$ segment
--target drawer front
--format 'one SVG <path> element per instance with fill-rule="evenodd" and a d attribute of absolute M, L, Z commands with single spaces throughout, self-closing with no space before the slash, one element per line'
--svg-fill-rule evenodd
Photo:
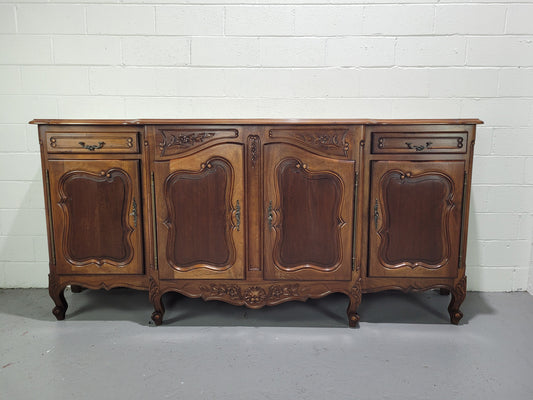
<path fill-rule="evenodd" d="M 46 132 L 46 144 L 48 153 L 85 153 L 89 154 L 102 153 L 139 153 L 138 137 L 137 132 L 112 132 L 108 133 L 102 132 Z"/>
<path fill-rule="evenodd" d="M 430 133 L 422 132 L 414 134 L 409 132 L 390 132 L 384 133 L 375 131 L 372 135 L 372 153 L 376 154 L 385 153 L 385 154 L 406 153 L 422 154 L 427 153 L 466 153 L 467 136 L 467 132 L 439 133 Z"/>

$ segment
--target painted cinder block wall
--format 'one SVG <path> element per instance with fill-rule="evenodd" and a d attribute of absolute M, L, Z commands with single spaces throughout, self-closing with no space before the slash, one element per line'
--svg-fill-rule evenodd
<path fill-rule="evenodd" d="M 533 221 L 533 2 L 478 0 L 474 2 L 417 0 L 399 1 L 353 1 L 197 0 L 170 2 L 165 0 L 5 1 L 0 2 L 0 287 L 46 287 L 48 268 L 37 128 L 26 123 L 33 118 L 250 118 L 254 117 L 349 118 L 481 118 L 486 124 L 479 127 L 475 159 L 467 263 L 470 290 L 491 291 L 530 290 L 533 294 L 532 238 Z"/>

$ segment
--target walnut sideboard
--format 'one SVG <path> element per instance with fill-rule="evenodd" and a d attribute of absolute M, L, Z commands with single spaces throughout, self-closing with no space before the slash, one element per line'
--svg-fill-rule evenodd
<path fill-rule="evenodd" d="M 35 120 L 30 123 L 38 124 L 46 205 L 50 262 L 49 293 L 55 304 L 53 313 L 59 321 L 65 318 L 67 307 L 63 289 L 127 287 L 147 291 L 154 308 L 152 319 L 158 326 L 164 320 L 163 294 L 169 291 L 254 308 L 341 293 L 349 296 L 348 321 L 353 328 L 359 320 L 357 312 L 363 293 L 394 289 L 405 291 L 439 289 L 444 294 L 452 293 L 448 310 L 452 324 L 457 324 L 464 314 L 459 310 L 466 294 L 465 258 L 472 161 L 477 119 L 450 120 Z"/>

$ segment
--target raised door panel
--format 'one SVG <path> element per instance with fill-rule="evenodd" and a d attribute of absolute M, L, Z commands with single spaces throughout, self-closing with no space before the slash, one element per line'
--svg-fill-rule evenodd
<path fill-rule="evenodd" d="M 369 275 L 376 277 L 456 277 L 457 273 L 460 244 L 460 237 L 464 172 L 464 161 L 435 162 L 431 161 L 420 162 L 410 161 L 401 162 L 377 161 L 372 163 L 372 180 L 370 214 L 370 254 Z"/>
<path fill-rule="evenodd" d="M 265 186 L 264 203 L 266 216 L 264 226 L 264 262 L 266 279 L 333 280 L 351 280 L 352 261 L 353 226 L 354 162 L 335 160 L 313 154 L 288 144 L 265 144 Z"/>
<path fill-rule="evenodd" d="M 139 170 L 138 161 L 133 160 L 127 161 L 116 160 L 112 161 L 94 160 L 63 161 L 51 160 L 49 164 L 50 194 L 54 235 L 53 247 L 58 272 L 65 274 L 143 274 L 141 210 L 141 199 L 139 187 Z"/>
<path fill-rule="evenodd" d="M 244 279 L 244 227 L 243 150 L 241 144 L 220 144 L 183 158 L 155 163 L 155 189 L 157 222 L 157 239 L 159 276 L 164 279 Z"/>

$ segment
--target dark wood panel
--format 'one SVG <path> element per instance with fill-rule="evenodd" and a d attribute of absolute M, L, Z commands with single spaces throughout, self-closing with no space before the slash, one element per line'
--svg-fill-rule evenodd
<path fill-rule="evenodd" d="M 65 214 L 69 216 L 67 230 L 67 247 L 73 261 L 79 263 L 96 257 L 101 264 L 105 258 L 122 263 L 131 257 L 132 249 L 127 242 L 127 236 L 133 229 L 124 223 L 125 217 L 129 212 L 128 207 L 128 190 L 131 183 L 123 171 L 112 169 L 102 176 L 96 176 L 83 172 L 75 171 L 63 176 L 60 183 L 61 193 L 60 205 L 64 210 Z"/>
<path fill-rule="evenodd" d="M 210 158 L 199 172 L 180 171 L 172 173 L 166 180 L 165 189 L 165 197 L 169 214 L 165 224 L 169 230 L 169 238 L 167 244 L 167 256 L 170 262 L 179 269 L 202 263 L 223 267 L 230 262 L 230 226 L 228 222 L 228 212 L 231 208 L 229 192 L 232 184 L 232 168 L 224 158 Z"/>
<path fill-rule="evenodd" d="M 49 161 L 53 218 L 58 232 L 56 243 L 57 264 L 62 273 L 142 273 L 141 200 L 139 190 L 138 161 L 55 161 Z"/>
<path fill-rule="evenodd" d="M 338 232 L 345 222 L 339 216 L 343 185 L 338 176 L 330 173 L 313 173 L 306 169 L 300 160 L 293 158 L 286 158 L 278 165 L 277 180 L 279 188 L 282 217 L 280 222 L 279 259 L 285 270 L 291 270 L 301 265 L 310 264 L 316 265 L 325 271 L 334 267 L 339 261 L 341 255 L 339 251 L 340 246 Z"/>
<path fill-rule="evenodd" d="M 370 276 L 438 276 L 455 277 L 457 273 L 460 232 L 464 162 L 395 162 L 377 161 L 372 164 L 372 186 L 371 211 L 373 215 L 370 232 Z"/>

